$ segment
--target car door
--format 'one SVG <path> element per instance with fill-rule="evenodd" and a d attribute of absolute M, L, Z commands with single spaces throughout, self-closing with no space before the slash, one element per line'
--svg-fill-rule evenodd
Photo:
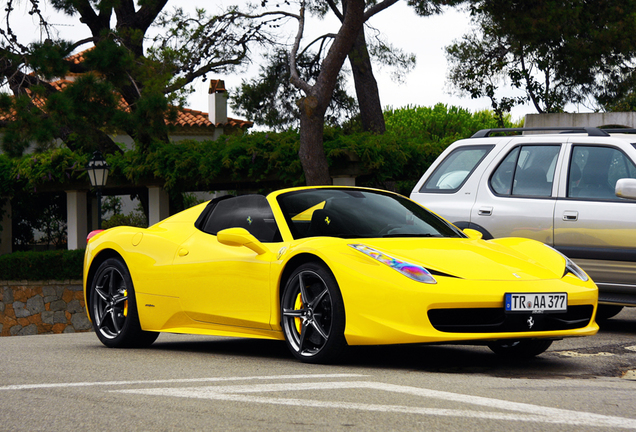
<path fill-rule="evenodd" d="M 603 289 L 602 297 L 612 291 L 617 294 L 636 290 L 636 201 L 619 198 L 615 194 L 615 184 L 619 178 L 636 178 L 636 161 L 619 146 L 608 144 L 599 144 L 585 139 L 568 145 L 568 157 L 564 164 L 568 168 L 563 177 L 563 191 L 555 209 L 555 246 L 566 255 L 578 262 Z"/>
<path fill-rule="evenodd" d="M 410 195 L 411 199 L 442 216 L 453 223 L 457 223 L 460 228 L 466 228 L 470 217 L 470 211 L 476 195 L 479 179 L 488 163 L 494 156 L 495 142 L 490 138 L 486 144 L 483 140 L 463 140 L 454 144 L 447 149 L 442 154 L 422 177 Z"/>
<path fill-rule="evenodd" d="M 535 138 L 517 139 L 502 156 L 493 162 L 482 177 L 476 199 L 471 211 L 471 224 L 482 228 L 495 238 L 513 236 L 532 238 L 548 244 L 553 243 L 553 218 L 557 187 L 553 179 L 558 178 L 559 162 L 562 157 L 562 144 Z"/>
<path fill-rule="evenodd" d="M 270 275 L 272 261 L 276 256 L 275 252 L 280 248 L 278 231 L 270 206 L 262 195 L 247 195 L 231 198 L 218 202 L 207 218 L 190 238 L 181 245 L 174 263 L 175 277 L 182 285 L 179 291 L 181 304 L 187 315 L 197 321 L 236 326 L 266 329 L 270 329 L 271 297 Z M 246 229 L 272 251 L 272 254 L 258 254 L 249 248 L 224 245 L 218 242 L 216 235 L 220 230 L 233 227 L 242 227 Z"/>

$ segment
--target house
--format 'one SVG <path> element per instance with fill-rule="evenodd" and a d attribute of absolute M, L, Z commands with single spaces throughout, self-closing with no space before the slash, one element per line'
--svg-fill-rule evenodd
<path fill-rule="evenodd" d="M 208 94 L 209 108 L 209 113 L 180 107 L 175 121 L 165 121 L 173 127 L 169 136 L 170 140 L 175 143 L 184 139 L 207 140 L 214 140 L 225 134 L 242 134 L 254 124 L 249 121 L 231 118 L 227 117 L 227 91 L 223 80 L 211 80 Z M 68 249 L 76 249 L 85 247 L 89 227 L 97 227 L 97 202 L 90 194 L 90 185 L 87 181 L 86 186 L 76 187 L 72 190 L 65 190 L 67 201 L 67 221 Z M 147 220 L 151 225 L 169 216 L 168 194 L 161 186 L 153 185 L 135 185 L 136 189 L 147 189 L 149 215 Z M 1 223 L 3 228 L 0 239 L 0 254 L 12 253 L 11 213 L 10 204 L 6 205 Z M 74 80 L 77 75 L 72 74 L 50 83 L 61 90 Z M 132 143 L 132 138 L 124 134 L 110 135 L 114 142 L 121 143 L 128 148 Z M 81 62 L 83 58 L 83 52 L 68 58 L 73 61 Z M 35 100 L 36 104 L 44 102 Z M 129 193 L 126 189 L 121 193 Z M 110 189 L 107 184 L 106 192 Z"/>
<path fill-rule="evenodd" d="M 242 133 L 254 124 L 250 121 L 227 118 L 227 91 L 222 80 L 210 80 L 208 101 L 209 105 L 209 113 L 181 108 L 174 124 L 176 128 L 170 135 L 171 141 L 175 142 L 186 139 L 213 140 L 224 134 Z M 90 227 L 97 227 L 97 205 L 96 200 L 91 200 L 92 204 L 86 201 L 91 198 L 89 194 L 89 184 L 87 188 L 80 190 L 67 190 L 67 218 L 68 249 L 77 249 L 85 247 L 87 234 L 89 230 L 88 219 L 88 205 L 94 206 L 90 212 L 92 216 Z M 152 225 L 169 216 L 169 197 L 167 193 L 161 186 L 151 185 L 138 185 L 146 188 L 148 195 L 148 224 Z M 114 138 L 115 142 L 125 142 L 131 137 L 118 135 Z"/>

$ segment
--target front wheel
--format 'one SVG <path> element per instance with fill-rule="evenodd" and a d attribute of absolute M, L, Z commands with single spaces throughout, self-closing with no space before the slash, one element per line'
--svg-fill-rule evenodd
<path fill-rule="evenodd" d="M 521 339 L 523 340 L 509 341 L 499 341 L 488 344 L 488 347 L 496 354 L 506 358 L 513 358 L 517 359 L 534 357 L 546 351 L 551 346 L 552 342 L 551 340 L 541 340 Z"/>
<path fill-rule="evenodd" d="M 340 290 L 334 277 L 325 266 L 317 263 L 307 263 L 296 269 L 287 282 L 282 297 L 281 306 L 282 326 L 286 342 L 290 350 L 297 359 L 307 363 L 330 363 L 336 361 L 343 353 L 347 345 L 344 335 L 345 321 L 345 312 Z"/>
<path fill-rule="evenodd" d="M 88 308 L 95 332 L 102 343 L 110 348 L 135 347 L 143 347 L 151 345 L 158 338 L 158 333 L 143 331 L 140 326 L 137 310 L 133 285 L 131 277 L 127 267 L 120 259 L 112 258 L 106 260 L 98 267 L 90 287 L 90 298 Z"/>

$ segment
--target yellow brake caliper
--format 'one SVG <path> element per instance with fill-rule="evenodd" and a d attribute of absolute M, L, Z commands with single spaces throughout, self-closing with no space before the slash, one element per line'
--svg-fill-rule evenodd
<path fill-rule="evenodd" d="M 127 317 L 128 311 L 128 300 L 126 300 L 124 304 L 124 308 L 123 313 L 124 317 Z M 127 297 L 127 290 L 124 291 L 124 296 Z"/>
<path fill-rule="evenodd" d="M 298 310 L 302 308 L 302 301 L 300 292 L 297 296 L 294 306 L 294 310 Z M 300 318 L 296 317 L 298 318 L 295 318 L 295 325 L 297 330 L 300 335 L 301 332 L 301 327 L 302 323 Z"/>

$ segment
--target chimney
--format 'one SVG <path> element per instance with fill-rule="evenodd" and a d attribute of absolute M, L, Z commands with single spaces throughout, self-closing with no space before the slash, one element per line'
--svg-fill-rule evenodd
<path fill-rule="evenodd" d="M 210 80 L 209 95 L 209 120 L 215 125 L 224 125 L 228 123 L 227 114 L 227 92 L 223 80 Z"/>

